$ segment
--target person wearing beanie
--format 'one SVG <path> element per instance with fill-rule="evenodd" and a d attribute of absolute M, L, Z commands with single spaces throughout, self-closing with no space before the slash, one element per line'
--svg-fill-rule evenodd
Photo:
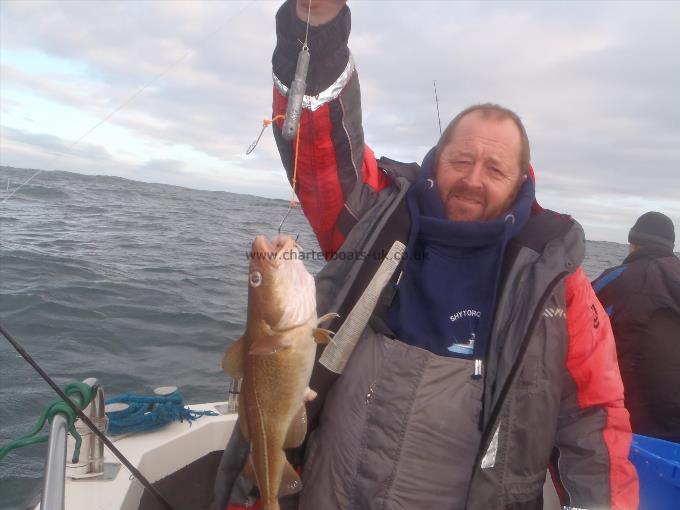
<path fill-rule="evenodd" d="M 629 233 L 628 240 L 632 251 L 641 246 L 660 246 L 666 248 L 672 252 L 674 247 L 675 237 L 674 227 L 670 218 L 663 214 L 658 212 L 648 212 L 639 217 Z"/>
<path fill-rule="evenodd" d="M 669 217 L 659 212 L 647 212 L 638 218 L 628 234 L 629 254 L 621 265 L 607 270 L 593 282 L 594 290 L 610 318 L 616 341 L 620 370 L 625 390 L 625 404 L 630 413 L 633 432 L 680 443 L 680 331 L 680 260 L 674 253 L 675 235 L 673 223 Z"/>

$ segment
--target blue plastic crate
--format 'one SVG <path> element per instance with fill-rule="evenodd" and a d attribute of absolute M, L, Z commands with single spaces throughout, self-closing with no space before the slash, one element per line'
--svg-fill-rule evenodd
<path fill-rule="evenodd" d="M 640 482 L 640 510 L 680 510 L 680 444 L 635 434 L 631 448 L 630 459 L 637 469 Z"/>

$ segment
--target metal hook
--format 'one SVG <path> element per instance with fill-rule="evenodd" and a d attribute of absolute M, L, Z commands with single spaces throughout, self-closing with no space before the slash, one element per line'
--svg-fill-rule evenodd
<path fill-rule="evenodd" d="M 286 213 L 281 221 L 277 231 L 278 234 L 281 234 L 282 226 L 283 228 L 284 223 L 289 215 L 291 210 L 292 210 L 292 206 L 291 208 L 290 204 L 286 212 Z"/>
<path fill-rule="evenodd" d="M 256 147 L 259 142 L 260 139 L 268 125 L 265 121 L 261 130 L 258 136 L 255 140 L 248 148 L 246 151 L 246 155 L 248 155 L 252 153 Z"/>
<path fill-rule="evenodd" d="M 290 204 L 276 232 L 280 235 L 284 224 L 290 213 L 293 208 Z M 299 239 L 300 235 L 299 231 L 295 236 L 295 240 L 296 244 Z"/>

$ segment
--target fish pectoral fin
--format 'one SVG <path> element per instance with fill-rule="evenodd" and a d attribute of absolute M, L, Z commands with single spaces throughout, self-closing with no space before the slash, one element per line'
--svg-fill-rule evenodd
<path fill-rule="evenodd" d="M 297 473 L 290 463 L 286 461 L 282 475 L 281 483 L 278 496 L 279 498 L 298 493 L 302 490 L 302 481 Z"/>
<path fill-rule="evenodd" d="M 304 441 L 307 431 L 307 424 L 306 409 L 304 404 L 302 404 L 294 419 L 292 421 L 287 433 L 286 439 L 282 448 L 294 448 L 300 446 Z"/>
<path fill-rule="evenodd" d="M 329 343 L 332 338 L 335 334 L 334 332 L 327 329 L 316 327 L 313 331 L 313 336 L 317 344 L 325 345 Z M 322 323 L 338 317 L 340 315 L 336 313 L 328 313 L 317 319 L 317 326 Z"/>
<path fill-rule="evenodd" d="M 243 374 L 244 349 L 245 342 L 244 335 L 227 348 L 223 357 L 222 364 L 224 372 L 234 378 L 240 378 Z"/>
<path fill-rule="evenodd" d="M 329 330 L 321 328 L 315 328 L 313 331 L 313 336 L 316 343 L 324 345 L 329 343 L 335 333 Z"/>
<path fill-rule="evenodd" d="M 333 312 L 325 314 L 317 319 L 317 325 L 318 325 L 336 318 L 340 317 L 340 315 L 336 313 Z"/>

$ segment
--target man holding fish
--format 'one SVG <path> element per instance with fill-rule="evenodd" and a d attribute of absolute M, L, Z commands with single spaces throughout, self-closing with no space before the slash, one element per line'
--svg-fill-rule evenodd
<path fill-rule="evenodd" d="M 282 250 L 298 250 L 290 238 L 256 239 L 252 252 L 266 252 L 275 262 L 264 269 L 251 260 L 248 323 L 243 339 L 228 350 L 224 364 L 226 372 L 245 377 L 239 414 L 242 435 L 236 431 L 225 454 L 215 488 L 242 468 L 257 483 L 265 510 L 287 507 L 303 510 L 373 509 L 495 509 L 530 510 L 542 508 L 542 491 L 548 466 L 564 508 L 637 509 L 638 481 L 628 457 L 631 435 L 611 327 L 581 267 L 585 249 L 583 230 L 571 217 L 542 209 L 537 202 L 527 134 L 517 114 L 495 104 L 472 105 L 454 118 L 420 166 L 376 158 L 363 139 L 358 76 L 348 46 L 350 10 L 341 0 L 288 0 L 277 13 L 277 44 L 274 53 L 274 115 L 283 115 L 309 18 L 310 58 L 298 145 L 282 137 L 281 122 L 273 124 L 277 145 L 291 181 L 297 156 L 296 193 L 325 253 L 335 254 L 316 278 L 316 303 L 313 283 L 300 266 L 283 261 Z M 301 482 L 281 451 L 302 444 L 306 428 Z M 242 489 L 233 491 L 231 508 L 247 508 Z M 331 333 L 318 327 L 320 314 L 336 334 L 325 348 Z M 269 284 L 266 303 L 253 296 Z M 320 360 L 313 362 L 314 342 L 319 344 Z M 350 253 L 368 254 L 357 261 Z"/>

